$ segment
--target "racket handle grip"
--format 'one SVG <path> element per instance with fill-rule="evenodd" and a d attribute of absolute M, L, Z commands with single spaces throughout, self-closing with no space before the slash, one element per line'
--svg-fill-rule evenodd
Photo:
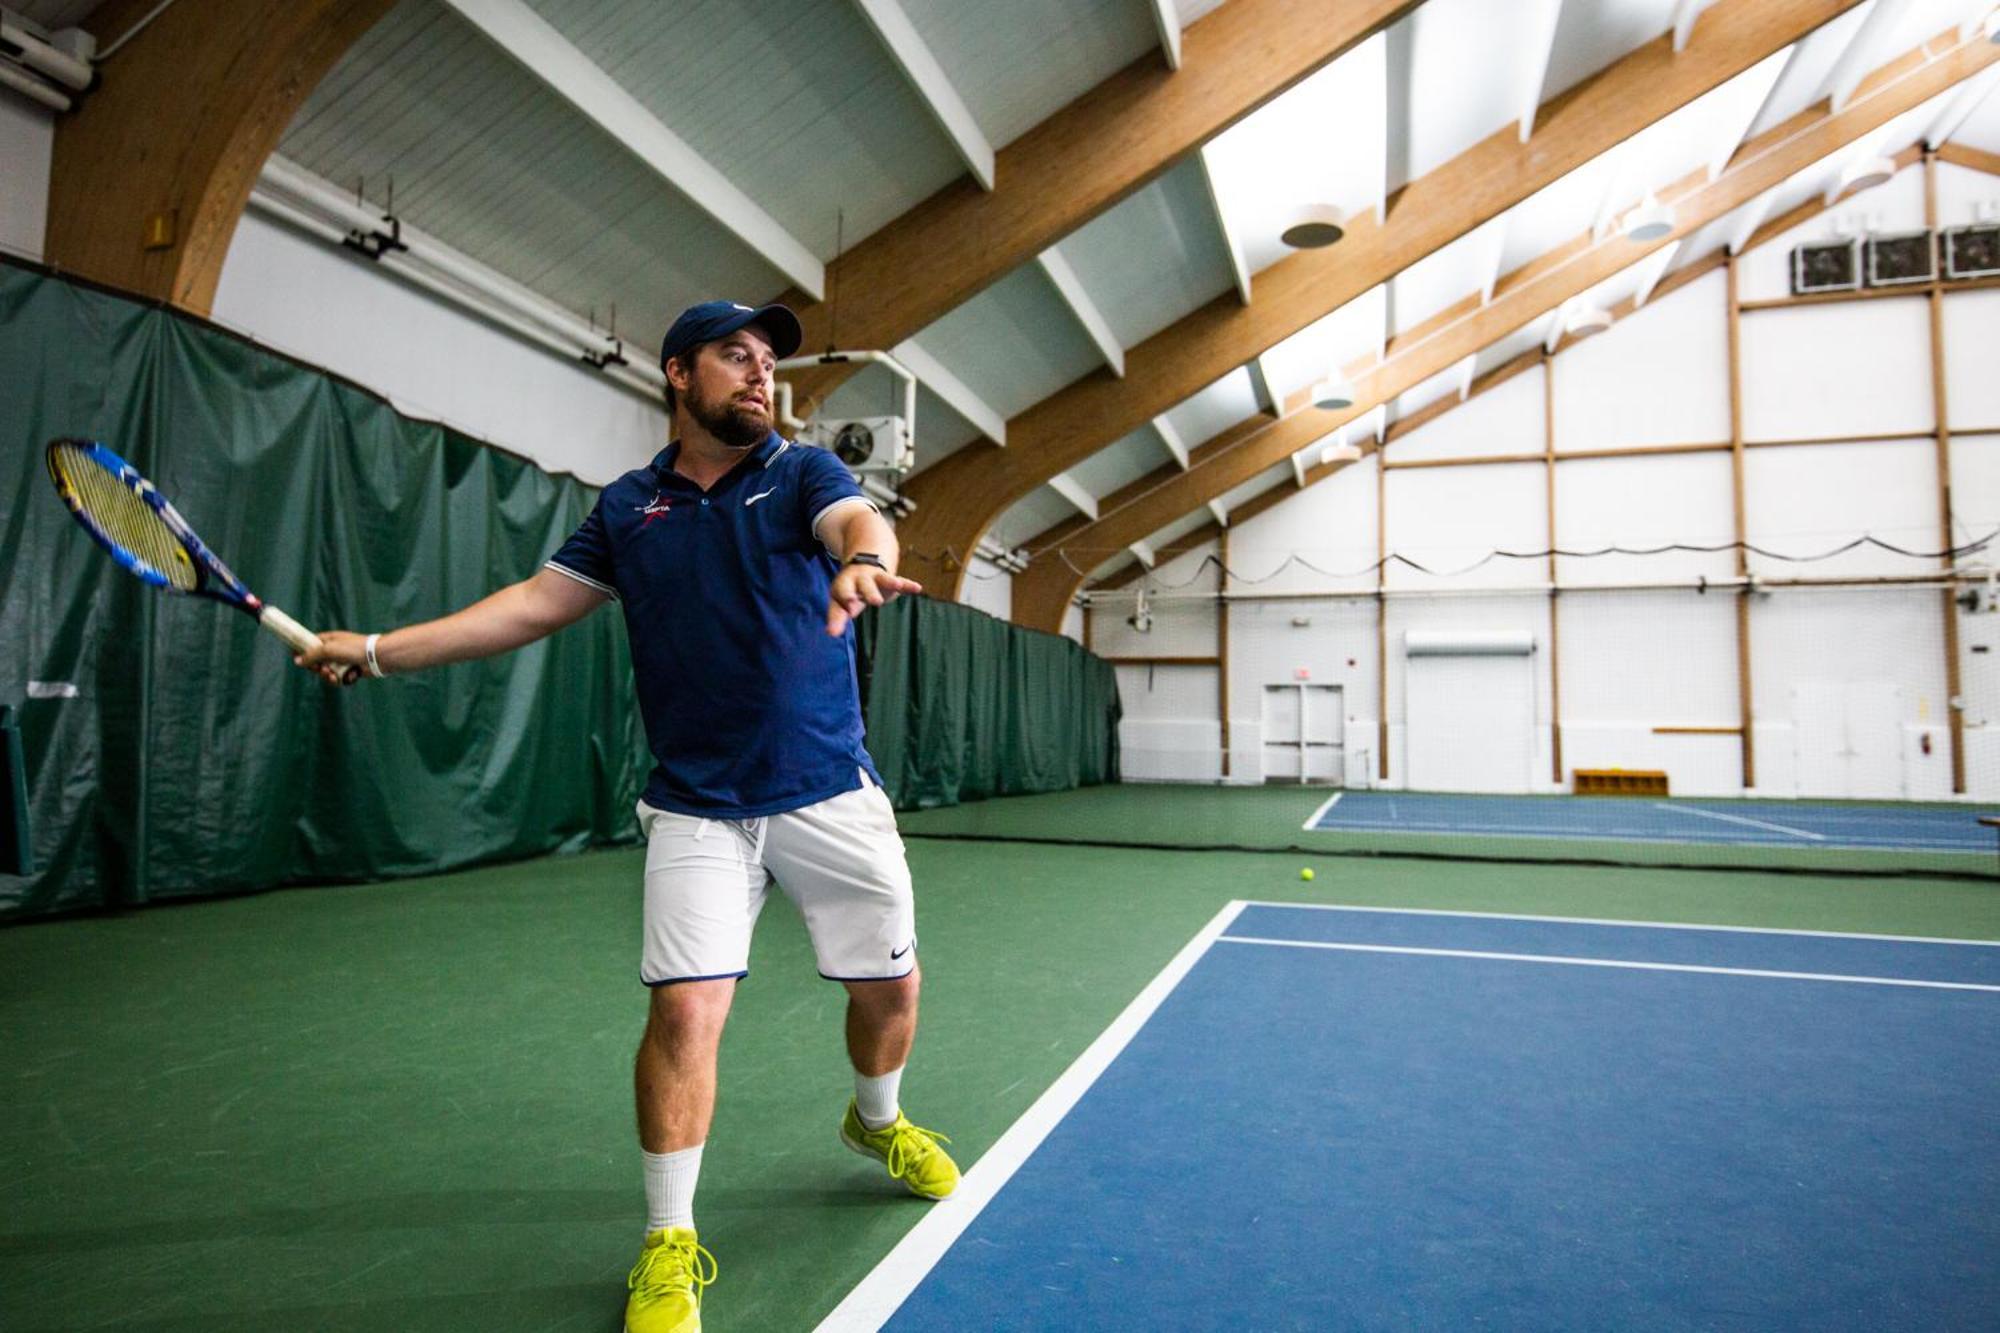
<path fill-rule="evenodd" d="M 258 623 L 284 642 L 296 653 L 301 654 L 318 649 L 321 645 L 320 637 L 274 606 L 265 604 L 258 613 Z"/>

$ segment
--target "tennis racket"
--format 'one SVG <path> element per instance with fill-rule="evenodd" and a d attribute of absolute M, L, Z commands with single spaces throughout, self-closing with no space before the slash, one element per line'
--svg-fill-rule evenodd
<path fill-rule="evenodd" d="M 67 437 L 50 441 L 45 450 L 46 467 L 58 493 L 80 525 L 123 569 L 164 592 L 208 598 L 244 611 L 298 654 L 319 648 L 319 637 L 277 608 L 262 601 L 202 542 L 185 520 L 145 477 L 102 443 Z"/>

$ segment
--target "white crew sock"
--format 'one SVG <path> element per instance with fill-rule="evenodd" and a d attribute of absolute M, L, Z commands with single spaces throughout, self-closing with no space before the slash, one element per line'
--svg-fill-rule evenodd
<path fill-rule="evenodd" d="M 667 1227 L 693 1227 L 693 1199 L 700 1170 L 703 1145 L 658 1155 L 643 1151 L 648 1213 L 647 1232 Z"/>
<path fill-rule="evenodd" d="M 902 1067 L 875 1078 L 857 1073 L 855 1077 L 855 1096 L 857 1112 L 864 1126 L 872 1130 L 884 1128 L 894 1123 L 900 1113 L 898 1098 Z"/>

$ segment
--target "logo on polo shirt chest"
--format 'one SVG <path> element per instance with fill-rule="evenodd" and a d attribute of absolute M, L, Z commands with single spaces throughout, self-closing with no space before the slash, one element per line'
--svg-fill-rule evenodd
<path fill-rule="evenodd" d="M 653 500 L 646 505 L 635 507 L 635 510 L 644 516 L 641 526 L 642 530 L 657 518 L 665 516 L 670 510 L 670 502 L 664 498 L 664 493 L 657 490 Z"/>

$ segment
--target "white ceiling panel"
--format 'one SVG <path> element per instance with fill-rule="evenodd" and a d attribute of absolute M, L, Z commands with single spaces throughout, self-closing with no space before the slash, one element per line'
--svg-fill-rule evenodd
<path fill-rule="evenodd" d="M 1077 515 L 1075 508 L 1051 488 L 1045 486 L 1038 488 L 1006 510 L 987 535 L 1009 549 L 1017 548 L 1062 522 Z"/>
<path fill-rule="evenodd" d="M 1200 391 L 1164 415 L 1180 436 L 1192 449 L 1232 426 L 1257 414 L 1259 409 L 1254 389 L 1247 371 L 1237 369 Z"/>
<path fill-rule="evenodd" d="M 1390 284 L 1390 324 L 1396 334 L 1403 333 L 1465 297 L 1479 293 L 1486 282 L 1498 247 L 1503 246 L 1507 221 L 1501 216 L 1466 234 L 1404 270 Z"/>
<path fill-rule="evenodd" d="M 1476 377 L 1485 375 L 1505 365 L 1524 353 L 1541 346 L 1546 332 L 1546 315 L 1532 321 L 1512 333 L 1481 350 L 1477 358 Z"/>
<path fill-rule="evenodd" d="M 1289 464 L 1281 463 L 1264 471 L 1226 492 L 1221 500 L 1226 513 L 1232 513 L 1245 502 L 1278 485 L 1290 486 L 1294 484 Z"/>
<path fill-rule="evenodd" d="M 1676 0 L 1567 0 L 1562 10 L 1544 80 L 1542 97 L 1545 102 L 1612 64 L 1625 55 L 1670 30 Z"/>
<path fill-rule="evenodd" d="M 1521 65 L 1528 36 L 1513 7 L 1488 0 L 1430 0 L 1393 27 L 1389 35 L 1390 69 L 1407 66 L 1407 77 L 1390 79 L 1391 123 L 1399 132 L 1391 136 L 1388 163 L 1389 186 L 1393 190 L 1440 166 L 1511 123 L 1519 111 L 1515 85 L 1504 78 L 1468 77 L 1468 70 L 1513 70 Z"/>
<path fill-rule="evenodd" d="M 1794 54 L 1749 133 L 1754 137 L 1802 112 L 1822 97 L 1824 83 L 1864 23 L 1877 0 L 1865 1 L 1819 28 L 1793 47 Z"/>
<path fill-rule="evenodd" d="M 756 296 L 782 289 L 784 280 L 620 146 L 590 124 L 462 21 L 429 0 L 399 6 L 361 40 L 315 91 L 281 141 L 279 152 L 341 186 L 365 182 L 368 200 L 383 205 L 393 181 L 395 211 L 410 223 L 576 311 L 606 320 L 615 303 L 620 330 L 655 345 L 680 307 L 721 291 Z"/>
<path fill-rule="evenodd" d="M 1038 267 L 1030 262 L 920 332 L 914 339 L 988 404 L 1010 418 L 1101 364 L 1101 355 Z"/>
<path fill-rule="evenodd" d="M 1372 362 L 1382 349 L 1386 320 L 1387 288 L 1384 284 L 1366 292 L 1266 351 L 1262 358 L 1273 392 L 1283 399 L 1356 362 Z"/>
<path fill-rule="evenodd" d="M 1158 37 L 1146 5 L 1137 1 L 1108 5 L 1079 4 L 1071 0 L 1008 0 L 1003 5 L 984 0 L 898 0 L 994 147 L 1001 147 L 1141 55 L 1158 49 Z"/>
<path fill-rule="evenodd" d="M 1420 383 L 1396 398 L 1391 416 L 1392 423 L 1417 412 L 1443 398 L 1457 395 L 1461 374 L 1456 366 Z"/>
<path fill-rule="evenodd" d="M 1501 268 L 1507 274 L 1589 230 L 1619 169 L 1620 145 L 1573 170 L 1520 203 L 1507 214 L 1507 237 Z"/>
<path fill-rule="evenodd" d="M 1777 53 L 1651 125 L 1607 154 L 1614 162 L 1599 213 L 1608 207 L 1614 219 L 1640 202 L 1646 191 L 1658 191 L 1704 168 L 1717 157 L 1726 140 L 1736 140 L 1783 70 L 1787 56 Z"/>
<path fill-rule="evenodd" d="M 2000 88 L 1986 97 L 1953 137 L 1953 141 L 1988 152 L 2000 153 Z"/>
<path fill-rule="evenodd" d="M 1386 43 L 1378 33 L 1210 141 L 1208 155 L 1222 206 L 1253 274 L 1292 253 L 1279 236 L 1299 206 L 1316 201 L 1333 204 L 1346 216 L 1377 206 L 1386 180 Z"/>
<path fill-rule="evenodd" d="M 751 23 L 740 5 L 708 2 L 662 6 L 655 0 L 529 0 L 543 17 L 678 135 L 825 261 L 835 254 L 837 211 L 844 211 L 844 241 L 857 241 L 963 173 L 962 161 L 856 8 L 829 0 L 762 0 Z"/>
<path fill-rule="evenodd" d="M 1128 350 L 1234 286 L 1230 261 L 1213 214 L 1199 162 L 1193 156 L 1062 241 L 1058 248 L 1095 300 L 1122 346 Z"/>
<path fill-rule="evenodd" d="M 1127 435 L 1069 469 L 1069 475 L 1092 494 L 1101 498 L 1111 495 L 1123 487 L 1161 468 L 1175 466 L 1150 424 Z"/>
<path fill-rule="evenodd" d="M 1203 506 L 1143 539 L 1155 552 L 1159 552 L 1169 544 L 1212 523 L 1212 516 Z"/>

